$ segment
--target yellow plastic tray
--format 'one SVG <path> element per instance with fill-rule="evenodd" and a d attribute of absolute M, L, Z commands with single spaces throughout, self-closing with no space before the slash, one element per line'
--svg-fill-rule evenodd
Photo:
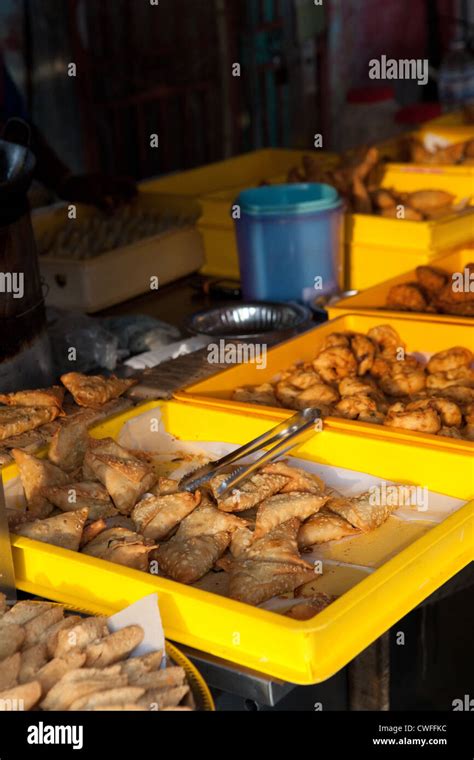
<path fill-rule="evenodd" d="M 330 677 L 415 606 L 472 560 L 473 549 L 472 536 L 473 504 L 467 504 L 405 548 L 342 595 L 330 606 L 310 621 L 298 621 L 195 588 L 22 537 L 12 536 L 13 555 L 17 584 L 20 589 L 98 614 L 111 614 L 149 593 L 157 592 L 165 630 L 171 639 L 292 683 L 307 684 L 322 681 Z M 412 448 L 381 437 L 360 438 L 343 431 L 326 429 L 294 452 L 297 457 L 370 473 L 384 479 L 417 483 L 461 499 L 469 499 L 473 492 L 471 460 L 467 453 L 427 446 L 417 451 L 414 471 Z M 231 411 L 204 408 L 173 402 L 150 402 L 111 419 L 94 429 L 93 435 L 116 437 L 125 421 L 142 412 L 159 406 L 166 429 L 183 440 L 231 442 L 241 444 L 269 429 L 274 423 L 256 410 L 248 417 Z M 3 474 L 6 480 L 16 475 L 16 467 L 10 466 Z"/>
<path fill-rule="evenodd" d="M 382 324 L 391 324 L 406 344 L 408 352 L 419 352 L 434 353 L 450 347 L 462 345 L 472 348 L 473 335 L 471 327 L 449 322 L 440 323 L 428 330 L 426 322 L 402 316 L 391 317 L 386 315 L 368 316 L 360 314 L 346 314 L 268 350 L 266 368 L 260 368 L 254 363 L 239 364 L 180 390 L 174 394 L 175 399 L 218 408 L 233 409 L 247 415 L 257 413 L 262 413 L 280 420 L 286 418 L 294 412 L 276 407 L 255 405 L 232 400 L 232 392 L 239 386 L 269 382 L 281 371 L 300 361 L 308 361 L 314 358 L 324 338 L 332 332 L 351 331 L 366 333 L 371 327 Z M 390 440 L 402 440 L 408 443 L 451 448 L 455 450 L 473 452 L 474 446 L 472 442 L 410 431 L 403 432 L 374 424 L 328 417 L 325 422 L 327 427 L 346 430 L 358 436 L 373 435 Z"/>
<path fill-rule="evenodd" d="M 404 312 L 386 309 L 385 305 L 389 291 L 393 286 L 404 283 L 416 282 L 416 271 L 412 270 L 367 289 L 351 297 L 342 299 L 327 308 L 330 320 L 346 314 L 357 313 L 373 316 L 377 316 L 379 320 L 384 320 L 388 317 L 400 317 L 428 322 L 442 323 L 449 322 L 472 327 L 474 323 L 473 318 L 446 314 L 439 314 L 415 312 Z M 450 254 L 435 259 L 431 264 L 441 267 L 450 273 L 463 272 L 465 266 L 474 260 L 474 247 L 461 249 Z"/>
<path fill-rule="evenodd" d="M 148 192 L 171 193 L 187 196 L 193 196 L 199 200 L 203 213 L 197 226 L 204 240 L 206 261 L 200 272 L 208 275 L 240 279 L 237 250 L 232 221 L 229 214 L 230 206 L 241 190 L 258 185 L 263 181 L 268 181 L 273 183 L 286 181 L 286 176 L 290 168 L 300 165 L 303 154 L 311 151 L 269 148 L 255 151 L 191 170 L 150 180 L 141 184 L 141 191 Z M 314 151 L 314 155 L 327 167 L 338 160 L 337 154 L 319 151 Z"/>

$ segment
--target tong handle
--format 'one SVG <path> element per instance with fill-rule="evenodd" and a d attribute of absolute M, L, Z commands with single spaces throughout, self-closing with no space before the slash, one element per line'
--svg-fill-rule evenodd
<path fill-rule="evenodd" d="M 303 425 L 309 420 L 313 422 L 321 415 L 320 411 L 313 408 L 308 408 L 294 415 L 251 441 L 212 463 L 214 476 L 218 469 L 224 466 L 232 463 L 259 450 L 264 446 L 272 444 L 292 433 Z"/>
<path fill-rule="evenodd" d="M 222 497 L 241 482 L 249 477 L 257 470 L 277 457 L 291 450 L 296 444 L 314 435 L 314 423 L 322 415 L 319 409 L 309 408 L 295 415 L 284 423 L 269 431 L 270 435 L 280 428 L 284 431 L 277 435 L 273 435 L 267 443 L 279 439 L 274 447 L 266 451 L 255 461 L 243 466 L 220 485 L 217 491 L 217 496 Z M 253 447 L 245 452 L 248 454 L 255 450 L 256 440 L 247 445 Z"/>

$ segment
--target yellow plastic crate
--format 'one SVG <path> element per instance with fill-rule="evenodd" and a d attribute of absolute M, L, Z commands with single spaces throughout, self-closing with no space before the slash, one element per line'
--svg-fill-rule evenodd
<path fill-rule="evenodd" d="M 361 314 L 375 316 L 383 322 L 388 317 L 400 317 L 427 322 L 441 323 L 450 322 L 470 327 L 474 326 L 473 318 L 446 314 L 439 314 L 416 312 L 405 312 L 387 309 L 385 305 L 389 291 L 393 286 L 404 283 L 416 282 L 416 271 L 412 270 L 367 289 L 351 297 L 342 299 L 327 308 L 330 320 L 346 314 Z M 431 263 L 444 269 L 449 273 L 462 272 L 467 264 L 474 261 L 474 247 L 464 248 L 436 259 Z"/>
<path fill-rule="evenodd" d="M 269 350 L 265 369 L 253 363 L 239 364 L 177 391 L 174 396 L 177 400 L 190 402 L 208 407 L 232 409 L 245 415 L 264 414 L 275 420 L 285 419 L 294 412 L 282 408 L 250 404 L 231 400 L 234 389 L 240 386 L 270 382 L 278 373 L 299 361 L 309 361 L 313 359 L 323 341 L 330 333 L 349 331 L 365 333 L 375 325 L 390 324 L 399 334 L 401 339 L 406 343 L 408 352 L 424 352 L 432 354 L 453 346 L 466 346 L 472 348 L 473 336 L 471 325 L 467 326 L 449 322 L 440 322 L 435 329 L 427 329 L 427 322 L 402 316 L 346 314 L 328 322 L 295 338 L 289 340 Z M 473 453 L 474 444 L 469 441 L 410 431 L 401 431 L 375 424 L 329 417 L 324 421 L 327 428 L 347 431 L 355 436 L 375 435 L 378 439 L 399 440 L 416 445 L 445 448 Z"/>
<path fill-rule="evenodd" d="M 430 221 L 415 221 L 388 219 L 372 215 L 353 214 L 345 216 L 345 287 L 349 290 L 362 290 L 423 264 L 432 263 L 434 259 L 474 240 L 474 208 L 470 208 L 460 213 L 454 213 L 441 219 Z M 411 185 L 414 177 L 410 177 L 404 185 Z M 397 190 L 409 189 L 398 184 Z M 421 189 L 422 183 L 417 186 Z"/>
<path fill-rule="evenodd" d="M 240 279 L 237 249 L 229 207 L 241 191 L 247 188 L 257 186 L 264 181 L 274 183 L 286 181 L 286 176 L 291 167 L 300 166 L 302 156 L 310 151 L 269 148 L 255 151 L 195 169 L 147 181 L 141 184 L 141 191 L 149 192 L 172 193 L 197 197 L 203 210 L 198 226 L 204 241 L 206 261 L 200 272 L 207 275 Z M 314 155 L 327 167 L 338 162 L 337 154 L 319 151 L 314 151 Z"/>
<path fill-rule="evenodd" d="M 95 613 L 111 614 L 149 593 L 157 592 L 165 630 L 169 638 L 283 680 L 301 684 L 316 683 L 330 677 L 415 606 L 472 560 L 473 503 L 463 506 L 440 524 L 430 529 L 344 593 L 330 607 L 309 621 L 298 621 L 201 590 L 108 562 L 22 537 L 12 537 L 13 555 L 17 585 L 20 589 Z M 429 489 L 465 500 L 473 496 L 472 461 L 466 452 L 426 445 L 417 450 L 415 472 L 413 468 L 413 449 L 399 442 L 376 436 L 361 438 L 336 429 L 325 429 L 293 453 L 300 458 L 369 473 L 380 478 L 426 485 Z M 171 402 L 151 402 L 98 425 L 93 432 L 96 437 L 117 436 L 125 422 L 141 412 L 159 407 L 167 431 L 183 440 L 218 441 L 241 444 L 269 429 L 274 423 L 257 409 L 250 415 Z M 12 465 L 2 473 L 6 481 L 18 473 Z"/>

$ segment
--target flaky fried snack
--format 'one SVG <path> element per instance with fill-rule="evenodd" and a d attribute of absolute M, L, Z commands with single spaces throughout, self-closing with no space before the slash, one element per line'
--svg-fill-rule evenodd
<path fill-rule="evenodd" d="M 0 407 L 0 441 L 8 439 L 39 427 L 54 420 L 59 414 L 59 409 L 55 406 L 40 406 L 34 407 L 14 406 Z"/>
<path fill-rule="evenodd" d="M 182 521 L 176 535 L 153 552 L 152 558 L 157 560 L 160 571 L 175 580 L 188 584 L 193 583 L 201 578 L 210 570 L 223 554 L 229 545 L 233 533 L 246 525 L 245 521 L 231 514 L 220 511 L 213 506 L 208 505 L 196 509 Z"/>
<path fill-rule="evenodd" d="M 157 477 L 150 466 L 110 439 L 95 441 L 91 439 L 84 460 L 83 474 L 87 478 L 99 480 L 107 490 L 112 499 L 117 510 L 123 514 L 129 515 L 140 497 L 156 483 Z"/>
<path fill-rule="evenodd" d="M 232 491 L 230 495 L 220 498 L 217 493 L 219 486 L 225 481 L 228 476 L 227 474 L 221 474 L 216 476 L 211 480 L 210 484 L 212 492 L 217 501 L 218 508 L 227 512 L 234 512 L 243 511 L 255 506 L 265 498 L 277 493 L 287 482 L 287 477 L 272 473 L 268 474 L 258 472 L 245 481 L 239 488 Z"/>
<path fill-rule="evenodd" d="M 113 516 L 118 514 L 107 491 L 100 483 L 88 481 L 64 484 L 66 485 L 49 486 L 42 489 L 42 494 L 51 504 L 65 512 L 75 511 L 85 507 L 88 509 L 88 519 L 94 521 L 98 519 Z"/>
<path fill-rule="evenodd" d="M 76 403 L 81 406 L 97 409 L 112 399 L 117 398 L 139 381 L 132 379 L 122 379 L 118 378 L 113 375 L 107 378 L 103 376 L 90 376 L 75 372 L 64 374 L 60 379 L 63 384 L 72 395 Z"/>
<path fill-rule="evenodd" d="M 286 522 L 292 518 L 297 518 L 302 522 L 315 513 L 327 502 L 329 496 L 322 494 L 307 493 L 294 491 L 286 494 L 282 493 L 273 496 L 265 500 L 259 505 L 256 518 L 256 524 L 254 534 L 255 541 L 274 529 L 279 525 Z"/>
<path fill-rule="evenodd" d="M 340 539 L 349 536 L 358 535 L 361 531 L 338 514 L 331 512 L 328 508 L 324 507 L 312 517 L 307 520 L 302 524 L 298 533 L 298 545 L 301 550 L 314 545 Z"/>
<path fill-rule="evenodd" d="M 277 595 L 291 591 L 314 578 L 314 567 L 300 557 L 297 544 L 297 536 L 301 523 L 295 517 L 288 521 L 279 525 L 263 537 L 251 543 L 249 547 L 231 563 L 229 573 L 229 594 L 233 599 L 257 605 Z"/>
<path fill-rule="evenodd" d="M 84 508 L 44 519 L 36 520 L 19 526 L 16 530 L 18 535 L 23 536 L 46 543 L 53 544 L 60 547 L 78 552 L 83 531 L 88 515 L 88 509 Z"/>
<path fill-rule="evenodd" d="M 18 391 L 6 394 L 0 394 L 0 403 L 17 407 L 55 407 L 62 413 L 62 404 L 64 399 L 65 389 L 59 386 L 52 386 L 54 387 L 43 389 Z"/>
<path fill-rule="evenodd" d="M 137 533 L 121 527 L 114 527 L 102 531 L 80 550 L 85 554 L 147 572 L 149 565 L 149 554 L 157 546 Z"/>
<path fill-rule="evenodd" d="M 131 516 L 136 528 L 143 536 L 156 540 L 162 540 L 186 517 L 199 505 L 202 496 L 198 490 L 195 494 L 184 492 L 159 496 L 148 496 L 142 499 L 132 510 Z"/>
<path fill-rule="evenodd" d="M 40 459 L 19 449 L 13 449 L 12 454 L 20 472 L 21 481 L 25 494 L 28 509 L 31 514 L 38 517 L 46 516 L 51 513 L 53 508 L 51 504 L 44 495 L 43 490 L 51 486 L 64 484 L 68 482 L 69 476 L 58 467 L 45 459 Z"/>
<path fill-rule="evenodd" d="M 91 410 L 87 410 L 76 415 L 66 418 L 54 434 L 51 441 L 48 453 L 49 460 L 65 471 L 70 472 L 81 466 L 89 443 L 88 428 L 96 421 L 97 417 L 96 413 Z"/>

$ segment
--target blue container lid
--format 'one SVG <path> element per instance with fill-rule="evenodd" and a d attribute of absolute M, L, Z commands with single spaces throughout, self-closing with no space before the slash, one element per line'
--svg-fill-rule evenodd
<path fill-rule="evenodd" d="M 328 211 L 341 207 L 342 203 L 339 195 L 335 188 L 329 185 L 320 183 L 297 183 L 293 184 L 270 185 L 246 190 L 240 193 L 236 201 L 244 213 L 251 215 L 261 215 L 265 216 L 289 214 L 302 214 Z"/>

